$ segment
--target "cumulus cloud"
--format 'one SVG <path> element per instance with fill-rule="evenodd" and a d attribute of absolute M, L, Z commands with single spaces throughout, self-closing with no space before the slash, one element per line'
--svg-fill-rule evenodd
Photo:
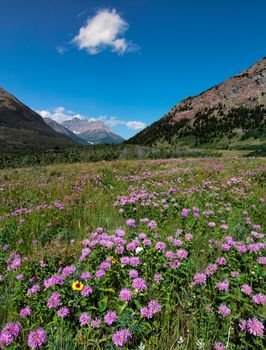
<path fill-rule="evenodd" d="M 103 115 L 96 117 L 90 117 L 82 115 L 83 114 L 76 113 L 61 106 L 59 106 L 51 111 L 47 110 L 36 110 L 36 112 L 42 116 L 44 118 L 49 118 L 55 120 L 56 122 L 61 123 L 66 120 L 70 120 L 74 118 L 85 119 L 89 121 L 101 121 L 107 126 L 111 128 L 119 125 L 123 125 L 127 127 L 128 129 L 133 130 L 139 130 L 143 129 L 146 125 L 144 122 L 138 121 L 127 121 L 119 119 L 116 117 L 109 117 L 105 115 Z"/>
<path fill-rule="evenodd" d="M 65 108 L 60 106 L 51 111 L 47 110 L 37 110 L 35 111 L 39 114 L 44 118 L 49 118 L 54 120 L 59 123 L 61 123 L 66 120 L 72 119 L 75 117 L 80 118 L 78 119 L 83 119 L 86 117 L 80 114 L 75 114 L 73 113 L 75 112 L 66 110 Z"/>
<path fill-rule="evenodd" d="M 79 49 L 86 49 L 89 54 L 93 55 L 97 54 L 102 51 L 106 48 L 111 48 L 112 51 L 121 54 L 126 52 L 138 50 L 138 46 L 125 39 L 124 35 L 127 30 L 129 26 L 127 22 L 119 15 L 115 9 L 111 10 L 107 9 L 103 9 L 98 11 L 94 17 L 88 18 L 86 25 L 82 26 L 79 31 L 78 35 L 74 37 L 73 42 L 77 45 Z"/>
<path fill-rule="evenodd" d="M 138 130 L 142 129 L 147 125 L 143 122 L 139 121 L 128 121 L 126 124 L 128 128 L 134 130 Z"/>
<path fill-rule="evenodd" d="M 119 125 L 123 125 L 127 126 L 128 129 L 134 130 L 138 130 L 143 129 L 146 125 L 146 123 L 139 121 L 126 121 L 118 119 L 118 118 L 113 117 L 107 120 L 106 121 L 106 125 L 110 126 L 108 127 L 113 127 Z"/>

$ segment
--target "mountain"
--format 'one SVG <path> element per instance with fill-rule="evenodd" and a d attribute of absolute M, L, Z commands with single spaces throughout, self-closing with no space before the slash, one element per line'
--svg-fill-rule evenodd
<path fill-rule="evenodd" d="M 266 56 L 248 69 L 196 96 L 186 98 L 176 105 L 162 118 L 149 126 L 130 139 L 126 143 L 150 145 L 162 142 L 162 141 L 181 146 L 225 148 L 244 148 L 250 146 L 251 150 L 254 145 L 266 145 Z"/>
<path fill-rule="evenodd" d="M 46 117 L 44 118 L 43 118 L 46 123 L 47 124 L 55 131 L 58 133 L 65 135 L 74 141 L 80 144 L 87 145 L 88 143 L 83 139 L 71 131 L 66 128 L 62 125 L 58 123 L 54 120 L 50 118 Z"/>
<path fill-rule="evenodd" d="M 86 119 L 79 119 L 78 117 L 72 118 L 74 119 L 63 121 L 62 124 L 63 126 L 77 135 L 88 143 L 93 144 L 117 144 L 121 143 L 125 140 L 118 135 L 112 132 L 112 130 L 106 126 L 103 122 L 98 120 L 94 121 L 90 121 Z"/>
<path fill-rule="evenodd" d="M 22 103 L 12 95 L 2 88 L 0 88 L 0 145 L 1 149 L 32 148 L 43 148 L 73 146 L 76 143 L 64 135 L 58 133 L 45 123 L 41 116 Z"/>

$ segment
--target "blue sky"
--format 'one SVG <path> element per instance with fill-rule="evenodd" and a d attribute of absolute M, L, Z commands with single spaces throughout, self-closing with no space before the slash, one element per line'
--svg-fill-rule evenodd
<path fill-rule="evenodd" d="M 78 114 L 89 118 L 102 118 L 116 132 L 127 138 L 135 133 L 142 127 L 149 124 L 163 116 L 171 107 L 185 97 L 194 95 L 218 83 L 248 67 L 266 55 L 266 27 L 265 22 L 266 4 L 265 0 L 225 0 L 221 1 L 205 0 L 184 1 L 172 0 L 77 0 L 73 1 L 59 0 L 48 1 L 38 0 L 0 0 L 0 85 L 9 91 L 33 109 L 44 112 L 59 120 Z"/>

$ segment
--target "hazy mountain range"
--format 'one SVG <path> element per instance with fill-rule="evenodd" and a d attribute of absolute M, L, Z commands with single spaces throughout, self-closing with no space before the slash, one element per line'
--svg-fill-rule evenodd
<path fill-rule="evenodd" d="M 81 144 L 88 144 L 86 143 L 88 142 L 81 138 L 77 135 L 66 128 L 62 125 L 58 123 L 54 120 L 50 118 L 45 117 L 43 118 L 46 123 L 47 124 L 55 131 L 58 133 L 65 135 L 74 141 Z"/>
<path fill-rule="evenodd" d="M 75 118 L 61 122 L 63 126 L 90 144 L 118 144 L 123 142 L 124 140 L 122 137 L 116 134 L 101 121 L 100 120 L 92 121 L 85 119 L 80 119 L 76 116 Z"/>
<path fill-rule="evenodd" d="M 37 113 L 21 102 L 15 97 L 2 88 L 0 88 L 0 145 L 2 149 L 7 149 L 28 148 L 32 149 L 37 148 L 44 149 L 54 147 L 63 147 L 74 146 L 78 144 L 88 145 L 91 144 L 112 144 L 124 142 L 123 138 L 116 134 L 101 121 L 91 121 L 84 119 L 75 118 L 65 121 L 61 124 L 49 118 L 43 118 Z"/>

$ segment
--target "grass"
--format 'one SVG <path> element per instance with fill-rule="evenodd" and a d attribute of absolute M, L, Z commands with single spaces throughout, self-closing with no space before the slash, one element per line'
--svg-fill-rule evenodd
<path fill-rule="evenodd" d="M 46 349 L 115 349 L 111 339 L 113 332 L 124 327 L 128 327 L 134 336 L 122 349 L 188 349 L 213 349 L 215 341 L 221 341 L 229 350 L 263 349 L 263 339 L 240 331 L 238 325 L 240 319 L 254 317 L 263 322 L 265 318 L 265 307 L 256 305 L 240 292 L 241 283 L 250 283 L 256 293 L 265 293 L 263 282 L 265 273 L 256 260 L 261 253 L 239 255 L 234 251 L 221 251 L 210 240 L 223 242 L 226 235 L 237 241 L 249 242 L 252 225 L 258 225 L 258 232 L 265 230 L 265 178 L 265 158 L 225 159 L 192 158 L 184 159 L 101 162 L 96 163 L 62 164 L 28 168 L 2 170 L 0 174 L 0 246 L 9 245 L 9 249 L 0 251 L 0 273 L 4 277 L 0 287 L 0 323 L 19 322 L 23 330 L 10 346 L 11 349 L 27 349 L 27 334 L 38 327 L 44 328 L 48 339 L 42 347 Z M 93 273 L 110 253 L 101 247 L 96 247 L 84 266 L 78 260 L 81 248 L 81 242 L 100 227 L 111 235 L 118 228 L 125 231 L 127 244 L 136 238 L 142 231 L 152 240 L 152 245 L 139 254 L 143 265 L 136 267 L 148 284 L 148 290 L 134 297 L 134 302 L 122 303 L 118 296 L 119 289 L 131 284 L 126 266 L 117 263 L 105 278 L 91 281 L 95 292 L 87 301 L 83 301 L 67 288 L 67 283 L 71 286 L 71 276 L 66 284 L 58 289 L 54 286 L 53 292 L 59 289 L 72 314 L 63 320 L 45 306 L 50 292 L 42 289 L 39 297 L 29 298 L 26 293 L 31 284 L 28 280 L 34 276 L 40 285 L 61 267 L 75 265 L 78 270 L 88 268 Z M 188 259 L 181 260 L 181 267 L 177 269 L 166 268 L 167 258 L 153 247 L 158 240 L 165 242 L 169 250 L 181 249 L 171 246 L 167 237 L 180 238 L 176 233 L 179 228 L 184 249 L 188 252 Z M 78 318 L 82 312 L 87 311 L 103 320 L 104 313 L 111 308 L 117 311 L 119 318 L 114 327 L 96 329 L 80 327 Z M 202 271 L 222 254 L 229 262 L 204 286 L 193 287 L 194 274 Z M 162 312 L 151 320 L 140 317 L 140 310 L 148 300 L 157 298 L 162 306 Z M 27 258 L 18 269 L 8 270 L 6 261 L 11 251 Z M 215 284 L 225 278 L 230 279 L 230 293 L 217 293 Z M 216 310 L 222 302 L 231 306 L 231 317 L 223 319 Z M 29 303 L 33 312 L 29 319 L 19 319 L 19 311 Z M 151 277 L 156 272 L 162 273 L 164 278 L 159 287 L 152 282 Z M 158 224 L 155 230 L 148 228 L 146 223 L 140 223 L 144 217 Z M 132 228 L 126 224 L 126 219 L 136 219 L 137 228 Z M 238 281 L 230 276 L 230 271 L 238 271 L 241 276 Z M 193 233 L 193 242 L 185 242 L 184 234 Z M 182 220 L 181 212 L 185 208 L 190 209 L 188 217 Z M 193 207 L 199 208 L 199 219 L 192 217 Z M 17 273 L 23 273 L 26 279 L 21 282 L 16 280 Z M 120 196 L 127 197 L 127 205 L 120 205 Z M 143 194 L 143 190 L 148 197 L 132 201 L 134 197 Z M 38 263 L 43 259 L 47 266 L 42 269 Z M 210 314 L 206 313 L 206 306 L 211 306 L 213 310 Z M 228 228 L 225 232 L 220 226 L 224 221 Z M 124 256 L 135 254 L 125 249 Z M 118 261 L 121 255 L 111 251 Z M 253 224 L 246 223 L 247 214 Z M 211 228 L 208 222 L 215 222 L 216 226 Z M 250 275 L 251 268 L 255 270 L 254 275 Z M 160 234 L 157 239 L 154 233 Z M 233 153 L 238 156 L 243 153 Z"/>

